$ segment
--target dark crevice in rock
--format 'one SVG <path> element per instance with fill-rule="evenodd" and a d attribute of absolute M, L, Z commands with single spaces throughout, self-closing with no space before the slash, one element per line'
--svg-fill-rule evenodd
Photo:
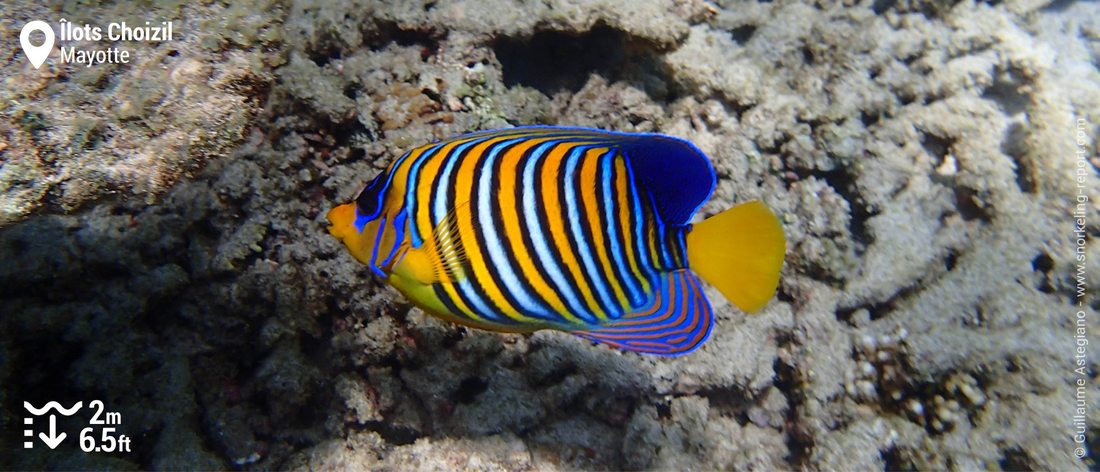
<path fill-rule="evenodd" d="M 739 44 L 745 45 L 749 41 L 757 30 L 757 26 L 753 25 L 744 25 L 731 29 L 729 32 L 732 39 Z"/>
<path fill-rule="evenodd" d="M 992 214 L 991 210 L 988 206 L 983 204 L 977 192 L 972 189 L 964 187 L 953 187 L 956 203 L 956 207 L 961 217 L 966 221 L 980 220 L 987 223 L 992 221 Z"/>
<path fill-rule="evenodd" d="M 1009 125 L 1006 129 L 1001 145 L 1001 151 L 1012 159 L 1015 165 L 1016 182 L 1021 192 L 1032 194 L 1036 193 L 1038 188 L 1036 172 L 1032 165 L 1025 157 L 1025 142 L 1027 135 L 1027 131 L 1021 123 L 1016 122 Z"/>
<path fill-rule="evenodd" d="M 912 286 L 906 287 L 895 293 L 885 300 L 880 302 L 867 303 L 855 306 L 838 308 L 836 312 L 836 318 L 840 321 L 847 323 L 851 323 L 852 316 L 857 311 L 861 309 L 866 309 L 869 313 L 869 319 L 872 321 L 880 319 L 886 316 L 898 308 L 899 304 L 914 293 L 918 291 L 918 287 L 928 284 L 926 283 L 919 283 Z"/>
<path fill-rule="evenodd" d="M 944 264 L 945 270 L 949 272 L 953 270 L 957 266 L 958 253 L 954 251 L 949 251 L 947 255 L 944 260 Z"/>
<path fill-rule="evenodd" d="M 815 62 L 815 59 L 813 51 L 808 45 L 804 45 L 801 49 L 802 58 L 804 63 L 809 66 L 813 66 Z"/>
<path fill-rule="evenodd" d="M 999 463 L 1001 469 L 1007 471 L 1015 471 L 1036 470 L 1037 468 L 1034 461 L 1030 458 L 1026 452 L 1021 449 L 1016 447 L 1002 449 L 1002 457 Z"/>
<path fill-rule="evenodd" d="M 417 29 L 404 29 L 395 22 L 387 21 L 379 21 L 367 30 L 363 31 L 364 41 L 371 49 L 377 51 L 392 43 L 401 46 L 423 46 L 422 59 L 425 59 L 438 51 L 440 39 L 444 33 L 433 28 L 425 27 Z"/>
<path fill-rule="evenodd" d="M 452 393 L 451 398 L 454 403 L 465 404 L 473 403 L 481 393 L 485 392 L 488 388 L 489 382 L 477 376 L 470 376 L 461 381 L 457 389 Z"/>
<path fill-rule="evenodd" d="M 1033 271 L 1040 273 L 1040 279 L 1036 288 L 1042 292 L 1047 293 L 1053 293 L 1056 291 L 1051 281 L 1050 273 L 1054 267 L 1054 260 L 1046 252 L 1042 252 L 1032 260 L 1032 264 Z"/>
<path fill-rule="evenodd" d="M 578 92 L 593 74 L 601 75 L 611 82 L 623 80 L 635 83 L 654 99 L 660 101 L 674 101 L 673 91 L 668 89 L 672 82 L 670 74 L 660 57 L 659 49 L 656 45 L 605 25 L 600 25 L 580 35 L 551 31 L 540 32 L 526 38 L 502 37 L 494 42 L 493 50 L 502 67 L 504 84 L 508 87 L 525 86 L 533 88 L 548 96 L 561 92 Z"/>
<path fill-rule="evenodd" d="M 875 0 L 871 6 L 872 11 L 877 15 L 884 13 L 887 10 L 894 6 L 898 2 L 895 0 Z"/>
<path fill-rule="evenodd" d="M 1054 268 L 1054 261 L 1048 253 L 1042 252 L 1032 260 L 1032 267 L 1034 271 L 1040 272 L 1047 274 Z"/>
<path fill-rule="evenodd" d="M 1083 460 L 1087 461 L 1091 461 L 1092 464 L 1096 464 L 1100 463 L 1100 427 L 1091 427 L 1086 435 L 1086 442 L 1088 454 Z"/>
<path fill-rule="evenodd" d="M 952 145 L 954 144 L 952 140 L 943 138 L 930 133 L 922 133 L 921 144 L 928 154 L 935 158 L 934 165 L 938 166 L 946 157 L 949 153 Z"/>
<path fill-rule="evenodd" d="M 1029 101 L 1027 96 L 1021 93 L 1019 89 L 1021 85 L 1015 81 L 1002 77 L 994 81 L 993 85 L 985 89 L 982 95 L 982 98 L 993 101 L 1010 116 L 1025 112 Z"/>
<path fill-rule="evenodd" d="M 860 115 L 860 119 L 865 128 L 869 128 L 873 126 L 879 122 L 882 116 L 882 112 L 872 112 L 865 110 L 861 110 Z"/>
<path fill-rule="evenodd" d="M 424 436 L 420 431 L 410 427 L 397 425 L 384 421 L 369 421 L 365 423 L 366 428 L 379 434 L 388 444 L 396 446 L 408 445 L 414 443 L 418 439 Z"/>
<path fill-rule="evenodd" d="M 578 373 L 578 367 L 572 362 L 565 362 L 552 370 L 546 375 L 536 379 L 531 384 L 538 388 L 544 388 L 556 385 L 562 382 L 568 377 Z"/>
<path fill-rule="evenodd" d="M 916 467 L 904 456 L 901 450 L 896 446 L 892 446 L 884 451 L 880 451 L 880 456 L 883 460 L 884 466 L 884 470 L 902 472 L 917 471 Z"/>
<path fill-rule="evenodd" d="M 875 216 L 866 205 L 864 199 L 859 193 L 856 183 L 857 177 L 845 166 L 838 166 L 835 170 L 818 174 L 824 180 L 842 197 L 849 203 L 851 215 L 850 224 L 850 229 L 853 239 L 865 248 L 869 246 L 875 241 L 870 233 L 867 224 L 870 218 Z"/>
<path fill-rule="evenodd" d="M 711 411 L 715 412 L 722 416 L 731 418 L 735 420 L 742 426 L 746 425 L 750 421 L 747 412 L 753 404 L 752 399 L 741 389 L 732 386 L 727 387 L 707 389 L 698 392 L 698 395 L 705 397 L 708 401 Z"/>
<path fill-rule="evenodd" d="M 654 405 L 656 409 L 658 419 L 665 420 L 669 419 L 671 416 L 671 405 L 669 401 L 665 401 L 661 400 L 663 401 L 659 401 Z"/>
<path fill-rule="evenodd" d="M 1041 8 L 1039 11 L 1045 13 L 1059 13 L 1063 12 L 1076 3 L 1077 3 L 1077 0 L 1054 0 L 1049 4 Z"/>
<path fill-rule="evenodd" d="M 802 424 L 799 411 L 805 400 L 805 393 L 802 387 L 801 374 L 797 371 L 797 367 L 777 359 L 772 366 L 775 373 L 775 385 L 788 399 L 785 425 L 783 429 L 785 442 L 788 449 L 788 454 L 785 458 L 793 470 L 803 470 L 808 468 L 815 443 L 808 426 Z M 782 333 L 777 338 L 777 344 L 782 348 L 790 350 L 795 338 L 788 333 Z"/>

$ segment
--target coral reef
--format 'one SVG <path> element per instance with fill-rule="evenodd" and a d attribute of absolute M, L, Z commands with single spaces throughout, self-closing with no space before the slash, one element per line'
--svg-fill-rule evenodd
<path fill-rule="evenodd" d="M 0 145 L 4 154 L 0 174 L 0 228 L 38 211 L 71 211 L 113 193 L 141 196 L 151 203 L 182 177 L 201 167 L 208 160 L 224 156 L 241 144 L 261 113 L 261 104 L 273 80 L 270 68 L 283 58 L 267 52 L 268 45 L 280 43 L 281 18 L 262 18 L 250 12 L 266 10 L 266 1 L 199 7 L 167 2 L 154 8 L 124 2 L 93 7 L 74 3 L 55 8 L 22 2 L 0 4 L 3 63 L 0 67 Z M 112 41 L 72 41 L 62 45 L 93 49 L 112 43 L 132 57 L 128 64 L 97 64 L 93 66 L 63 63 L 61 50 L 57 47 L 42 67 L 36 70 L 21 55 L 18 39 L 22 25 L 33 19 L 45 19 L 59 32 L 62 19 L 78 28 L 86 23 L 105 30 L 111 22 L 173 21 L 174 38 L 163 42 Z"/>
<path fill-rule="evenodd" d="M 1098 392 L 1097 349 L 1087 350 L 1083 377 L 1072 370 L 1077 311 L 1087 332 L 1100 333 L 1100 292 L 1093 284 L 1079 297 L 1076 279 L 1100 280 L 1099 225 L 1100 13 L 1088 2 L 874 2 L 581 1 L 259 2 L 131 9 L 124 5 L 38 7 L 22 1 L 0 7 L 3 43 L 13 51 L 19 25 L 29 18 L 62 16 L 86 22 L 118 15 L 179 17 L 185 39 L 142 48 L 135 65 L 81 69 L 55 62 L 36 71 L 14 52 L 5 63 L 0 114 L 0 284 L 0 425 L 14 438 L 24 399 L 101 400 L 121 413 L 136 454 L 82 454 L 73 442 L 0 456 L 0 468 L 529 470 L 533 469 L 1083 469 L 1095 464 L 1099 423 L 1088 421 L 1089 458 L 1073 458 L 1070 423 L 1078 386 Z M 428 317 L 352 260 L 325 231 L 324 211 L 350 198 L 379 169 L 410 146 L 471 130 L 533 122 L 670 133 L 693 141 L 714 160 L 720 183 L 704 214 L 758 198 L 779 212 L 788 236 L 788 257 L 777 299 L 760 313 L 746 317 L 708 287 L 719 323 L 704 348 L 688 356 L 664 359 L 614 351 L 562 333 L 502 334 L 467 329 Z M 1072 218 L 1081 194 L 1087 196 L 1085 260 L 1079 270 Z M 1086 395 L 1088 411 L 1100 411 L 1100 396 Z"/>

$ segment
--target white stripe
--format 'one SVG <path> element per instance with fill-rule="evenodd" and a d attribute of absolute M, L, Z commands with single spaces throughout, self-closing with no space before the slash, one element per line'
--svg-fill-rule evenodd
<path fill-rule="evenodd" d="M 630 196 L 633 203 L 633 211 L 635 223 L 633 228 L 635 242 L 640 258 L 639 262 L 640 268 L 647 277 L 651 287 L 657 288 L 655 265 L 649 260 L 647 237 L 645 234 L 645 214 L 643 210 L 638 188 L 635 181 L 633 171 L 630 165 L 629 158 L 624 155 L 624 159 L 626 159 L 625 166 L 628 171 L 629 189 Z"/>
<path fill-rule="evenodd" d="M 500 190 L 491 187 L 491 182 L 494 170 L 494 164 L 501 149 L 528 138 L 519 138 L 498 143 L 492 146 L 486 157 L 479 165 L 483 167 L 477 186 L 478 217 L 479 229 L 483 232 L 489 259 L 499 275 L 506 291 L 513 296 L 518 304 L 522 314 L 529 314 L 544 318 L 554 317 L 551 313 L 536 300 L 528 291 L 526 286 L 520 279 L 520 274 L 515 273 L 512 269 L 503 247 L 499 229 L 495 227 L 492 215 L 493 192 Z"/>
<path fill-rule="evenodd" d="M 603 279 L 594 259 L 589 246 L 590 241 L 586 240 L 580 220 L 581 216 L 580 212 L 581 202 L 576 194 L 576 190 L 573 185 L 573 177 L 577 170 L 580 152 L 574 151 L 568 158 L 564 175 L 565 201 L 567 208 L 569 222 L 573 237 L 577 244 L 584 267 L 590 276 L 596 291 L 604 306 L 611 307 L 616 305 L 610 301 L 610 296 L 608 292 L 607 281 Z"/>
<path fill-rule="evenodd" d="M 450 179 L 455 167 L 458 163 L 460 154 L 468 147 L 484 140 L 475 140 L 456 147 L 451 153 L 444 157 L 448 161 L 441 175 L 433 198 L 432 219 L 433 228 L 438 227 L 446 216 L 451 206 L 448 200 L 448 188 L 452 185 Z M 494 309 L 484 300 L 480 297 L 471 284 L 471 278 L 466 278 L 456 284 L 456 289 L 465 299 L 469 301 L 468 305 L 473 309 L 476 315 L 488 320 L 500 321 L 508 319 Z"/>
<path fill-rule="evenodd" d="M 524 168 L 522 180 L 522 190 L 525 219 L 525 226 L 532 241 L 537 256 L 543 267 L 557 287 L 561 288 L 561 293 L 570 312 L 590 322 L 594 322 L 595 318 L 582 303 L 563 273 L 558 256 L 552 252 L 546 239 L 546 234 L 551 229 L 542 227 L 538 215 L 540 210 L 536 207 L 536 198 L 540 196 L 536 193 L 534 184 L 535 180 L 534 172 L 537 165 L 544 157 L 545 147 L 562 144 L 560 143 L 548 143 L 539 146 Z M 547 216 L 553 218 L 558 217 L 556 214 Z M 547 211 L 544 207 L 541 211 Z"/>
<path fill-rule="evenodd" d="M 602 180 L 603 189 L 604 213 L 606 217 L 610 250 L 608 256 L 614 263 L 618 270 L 617 277 L 626 287 L 628 294 L 631 309 L 643 302 L 641 291 L 633 275 L 626 266 L 626 255 L 622 250 L 620 236 L 618 232 L 618 216 L 615 211 L 615 200 L 613 196 L 613 191 L 615 187 L 613 167 L 614 160 L 618 157 L 614 152 L 608 152 L 601 156 L 602 161 L 600 165 L 604 176 Z"/>

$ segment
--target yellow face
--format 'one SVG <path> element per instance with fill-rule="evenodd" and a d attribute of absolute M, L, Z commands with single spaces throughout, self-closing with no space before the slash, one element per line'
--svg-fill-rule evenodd
<path fill-rule="evenodd" d="M 387 277 L 396 263 L 403 257 L 407 244 L 404 236 L 405 224 L 404 212 L 399 208 L 383 207 L 372 195 L 361 193 L 355 202 L 339 205 L 328 212 L 327 217 L 330 223 L 329 232 L 344 244 L 350 253 L 360 262 L 367 265 L 379 276 Z M 366 217 L 361 204 L 378 205 L 367 209 L 370 213 Z M 363 192 L 372 191 L 370 185 Z"/>
<path fill-rule="evenodd" d="M 348 203 L 337 206 L 328 212 L 327 218 L 330 223 L 329 233 L 342 242 L 351 254 L 361 263 L 371 265 L 371 258 L 374 248 L 374 244 L 381 221 L 380 219 L 373 220 L 364 225 L 361 233 L 355 225 L 356 213 L 356 203 Z"/>

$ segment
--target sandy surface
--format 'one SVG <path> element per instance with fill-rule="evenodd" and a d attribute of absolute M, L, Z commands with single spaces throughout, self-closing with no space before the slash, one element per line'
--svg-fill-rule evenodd
<path fill-rule="evenodd" d="M 9 446 L 21 443 L 22 402 L 101 400 L 124 418 L 120 430 L 133 438 L 134 453 L 84 454 L 76 446 L 83 413 L 58 424 L 72 436 L 53 452 L 42 446 L 0 455 L 0 468 L 513 470 L 598 469 L 723 470 L 1014 469 L 1080 470 L 1097 467 L 1100 255 L 1100 173 L 1100 10 L 1094 2 L 1026 0 L 983 3 L 940 1 L 807 2 L 593 1 L 270 2 L 142 7 L 33 4 L 18 0 L 0 8 L 0 261 L 0 427 Z M 412 145 L 468 131 L 536 122 L 665 133 L 690 139 L 714 160 L 720 181 L 707 215 L 748 199 L 762 199 L 782 217 L 790 249 L 776 300 L 757 315 L 745 316 L 708 288 L 719 321 L 709 342 L 692 355 L 670 359 L 617 352 L 558 332 L 505 335 L 462 328 L 428 317 L 353 261 L 324 230 L 323 212 L 348 199 L 385 164 Z M 80 68 L 53 59 L 37 71 L 16 51 L 20 26 L 30 19 L 95 21 L 116 17 L 178 20 L 179 41 L 133 47 L 141 59 L 128 66 Z M 1080 386 L 1086 442 L 1073 442 Z M 1074 213 L 1085 218 L 1081 250 L 1074 232 Z M 1093 341 L 1075 358 L 1078 339 Z"/>

